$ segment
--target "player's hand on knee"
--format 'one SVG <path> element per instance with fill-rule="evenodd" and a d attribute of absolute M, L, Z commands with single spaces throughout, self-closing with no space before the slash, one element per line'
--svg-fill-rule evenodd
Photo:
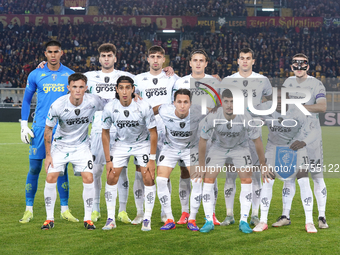
<path fill-rule="evenodd" d="M 114 174 L 115 173 L 114 170 L 112 161 L 108 162 L 106 164 L 107 175 L 111 174 L 112 172 Z"/>
<path fill-rule="evenodd" d="M 149 160 L 149 162 L 148 162 L 146 167 L 147 169 L 148 172 L 149 170 L 152 180 L 155 180 L 155 161 L 153 160 Z"/>
<path fill-rule="evenodd" d="M 27 123 L 27 121 L 21 121 L 21 139 L 23 143 L 29 144 L 30 142 L 30 137 L 34 138 L 34 135 L 32 131 L 28 126 Z"/>
<path fill-rule="evenodd" d="M 297 150 L 302 148 L 306 146 L 306 143 L 303 141 L 299 141 L 297 140 L 291 144 L 290 149 L 293 149 L 291 150 L 297 151 Z"/>
<path fill-rule="evenodd" d="M 201 183 L 204 177 L 204 172 L 200 170 L 202 169 L 199 167 L 192 167 L 193 171 L 189 171 L 192 172 L 190 178 L 193 179 L 194 182 L 198 182 Z"/>
<path fill-rule="evenodd" d="M 48 173 L 48 169 L 50 165 L 53 169 L 54 166 L 53 165 L 53 160 L 51 156 L 49 155 L 47 155 L 45 159 L 45 169 L 46 173 Z"/>
<path fill-rule="evenodd" d="M 263 182 L 268 182 L 269 184 L 269 180 L 273 180 L 275 177 L 274 173 L 271 170 L 267 165 L 263 165 L 262 164 L 261 169 L 262 174 Z"/>

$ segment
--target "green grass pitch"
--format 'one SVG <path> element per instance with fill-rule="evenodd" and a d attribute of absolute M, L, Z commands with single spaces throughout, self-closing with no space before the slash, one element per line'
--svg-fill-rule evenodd
<path fill-rule="evenodd" d="M 159 231 L 162 224 L 160 220 L 160 202 L 156 199 L 152 221 L 152 232 L 141 232 L 141 225 L 135 226 L 117 222 L 117 229 L 110 231 L 101 231 L 106 219 L 106 209 L 103 191 L 101 198 L 101 209 L 103 218 L 95 224 L 98 228 L 94 231 L 88 231 L 84 229 L 82 220 L 83 216 L 82 185 L 81 178 L 73 176 L 71 168 L 69 172 L 70 186 L 70 195 L 69 206 L 73 214 L 80 219 L 80 223 L 67 222 L 59 218 L 60 210 L 60 204 L 58 198 L 55 207 L 55 228 L 44 232 L 40 228 L 46 217 L 43 194 L 46 173 L 42 168 L 34 206 L 34 220 L 27 224 L 18 223 L 25 209 L 25 183 L 28 170 L 28 145 L 22 143 L 20 139 L 20 123 L 0 123 L 0 191 L 0 254 L 142 254 L 159 254 L 163 253 L 184 254 L 248 254 L 340 254 L 339 240 L 340 232 L 339 204 L 340 191 L 339 187 L 340 183 L 339 174 L 327 174 L 326 182 L 328 194 L 326 213 L 329 229 L 319 230 L 317 234 L 307 234 L 304 228 L 305 219 L 298 186 L 292 207 L 291 216 L 292 225 L 280 228 L 269 227 L 282 212 L 281 190 L 283 183 L 277 179 L 274 185 L 273 198 L 268 217 L 269 229 L 261 233 L 243 234 L 238 229 L 238 224 L 226 227 L 218 226 L 214 230 L 207 234 L 192 232 L 186 229 L 186 226 L 178 225 L 175 230 L 167 231 Z M 340 135 L 339 127 L 323 127 L 324 164 L 328 166 L 340 163 L 339 154 Z M 171 176 L 172 184 L 172 207 L 175 220 L 179 219 L 181 213 L 178 192 L 179 169 L 175 168 Z M 134 168 L 130 161 L 129 168 L 130 190 L 127 211 L 131 219 L 135 218 L 136 212 L 133 195 Z M 226 213 L 223 191 L 224 179 L 218 179 L 219 193 L 216 209 L 216 216 L 222 222 Z M 235 200 L 235 216 L 237 223 L 239 219 L 239 197 L 240 186 L 238 178 L 237 183 L 237 192 Z M 200 228 L 204 223 L 203 207 L 201 206 L 197 219 Z M 314 198 L 314 221 L 317 226 L 317 206 Z M 103 174 L 103 188 L 105 181 L 105 174 Z M 311 185 L 313 190 L 313 181 Z"/>

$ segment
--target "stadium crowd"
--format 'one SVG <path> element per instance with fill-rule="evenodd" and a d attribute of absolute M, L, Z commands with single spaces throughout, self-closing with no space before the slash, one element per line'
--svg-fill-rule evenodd
<path fill-rule="evenodd" d="M 287 0 L 287 7 L 292 9 L 293 11 L 293 16 L 296 17 L 296 16 L 303 17 L 323 17 L 327 16 L 332 17 L 339 17 L 340 5 L 339 1 L 319 0 L 311 0 L 307 1 L 295 0 Z"/>
<path fill-rule="evenodd" d="M 254 70 L 270 77 L 287 77 L 291 76 L 290 61 L 295 52 L 304 52 L 310 59 L 310 75 L 332 79 L 340 75 L 340 52 L 339 48 L 340 40 L 340 28 L 318 29 L 301 29 L 297 28 L 285 29 L 271 27 L 256 29 L 243 29 L 239 31 L 233 31 L 222 26 L 220 34 L 198 32 L 195 27 L 191 32 L 193 36 L 192 45 L 183 50 L 179 53 L 177 49 L 170 52 L 170 64 L 176 72 L 181 77 L 190 73 L 190 67 L 188 63 L 188 57 L 191 50 L 199 48 L 204 48 L 210 56 L 210 62 L 207 68 L 207 73 L 217 74 L 221 77 L 225 77 L 237 71 L 237 59 L 239 48 L 250 47 L 256 51 L 256 59 Z M 100 68 L 97 58 L 97 46 L 103 43 L 111 42 L 117 46 L 117 58 L 116 69 L 138 74 L 149 69 L 146 54 L 147 49 L 144 41 L 141 36 L 142 33 L 154 33 L 146 28 L 127 27 L 121 28 L 113 25 L 105 24 L 92 25 L 86 24 L 81 24 L 77 26 L 68 24 L 62 25 L 49 25 L 45 24 L 36 27 L 29 24 L 21 26 L 16 24 L 12 27 L 8 26 L 0 30 L 1 37 L 0 42 L 0 87 L 25 87 L 28 74 L 45 58 L 42 44 L 49 40 L 48 36 L 55 36 L 63 43 L 64 55 L 61 60 L 63 64 L 76 71 L 83 72 Z M 159 39 L 154 44 L 165 46 L 166 42 Z M 327 89 L 332 90 L 338 90 L 338 88 L 326 83 Z M 178 41 L 177 47 L 181 45 Z"/>
<path fill-rule="evenodd" d="M 10 1 L 6 0 L 1 0 L 0 3 L 0 13 L 3 14 L 55 14 L 53 8 L 54 5 L 60 5 L 60 1 L 58 0 L 14 0 Z"/>

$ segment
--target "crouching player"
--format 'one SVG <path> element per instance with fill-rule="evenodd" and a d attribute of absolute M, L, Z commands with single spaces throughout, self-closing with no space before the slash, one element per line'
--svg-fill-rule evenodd
<path fill-rule="evenodd" d="M 222 92 L 222 107 L 218 108 L 217 112 L 208 114 L 203 121 L 203 125 L 199 145 L 199 170 L 195 169 L 201 177 L 205 175 L 202 196 L 204 210 L 206 218 L 206 222 L 199 232 L 209 232 L 214 229 L 213 218 L 213 209 L 214 193 L 213 189 L 215 180 L 220 170 L 224 165 L 227 160 L 231 160 L 236 168 L 232 171 L 237 171 L 241 181 L 241 190 L 240 194 L 241 214 L 239 229 L 244 233 L 250 233 L 253 231 L 247 222 L 252 200 L 252 171 L 251 158 L 249 148 L 248 139 L 252 139 L 255 144 L 256 151 L 258 155 L 261 168 L 266 168 L 265 159 L 262 141 L 260 137 L 261 131 L 259 127 L 250 126 L 247 123 L 252 120 L 251 116 L 247 113 L 244 115 L 237 115 L 233 114 L 233 96 L 228 88 Z M 207 141 L 212 135 L 214 131 L 216 139 L 212 141 L 212 145 L 206 158 Z"/>
<path fill-rule="evenodd" d="M 171 207 L 170 193 L 167 187 L 169 176 L 179 160 L 183 161 L 190 173 L 190 167 L 198 164 L 198 138 L 199 123 L 201 119 L 201 106 L 195 105 L 191 106 L 191 92 L 187 89 L 180 89 L 175 92 L 173 104 L 165 104 L 153 107 L 154 113 L 159 115 L 162 119 L 166 128 L 164 146 L 163 146 L 158 159 L 158 175 L 156 179 L 158 196 L 167 218 L 165 223 L 161 230 L 168 230 L 176 228 Z M 193 231 L 198 231 L 199 229 L 196 224 L 196 217 L 201 201 L 201 182 L 194 182 L 191 180 L 193 186 L 190 199 L 190 214 L 187 228 Z"/>
<path fill-rule="evenodd" d="M 308 176 L 308 166 L 309 164 L 306 146 L 312 143 L 317 138 L 317 132 L 311 121 L 311 118 L 307 118 L 295 105 L 287 105 L 285 116 L 281 112 L 281 87 L 278 90 L 278 101 L 276 111 L 269 115 L 264 117 L 269 132 L 265 155 L 269 169 L 272 173 L 279 170 L 279 168 L 272 169 L 275 165 L 276 151 L 276 146 L 281 146 L 288 147 L 292 150 L 296 151 L 296 175 L 300 188 L 300 193 L 305 213 L 305 228 L 308 233 L 316 233 L 317 231 L 313 223 L 313 195 Z M 274 181 L 271 177 L 268 181 L 264 181 L 261 196 L 261 215 L 260 222 L 253 230 L 256 232 L 260 232 L 268 229 L 267 221 L 268 213 L 272 197 L 272 192 Z M 272 103 L 270 100 L 255 107 L 259 110 L 265 110 L 270 108 Z M 295 173 L 287 181 L 291 182 L 292 178 L 295 182 Z M 287 157 L 289 152 L 285 151 L 284 156 Z M 287 171 L 287 169 L 282 170 Z"/>
<path fill-rule="evenodd" d="M 88 127 L 95 111 L 103 109 L 106 101 L 95 95 L 84 93 L 87 89 L 87 77 L 79 73 L 74 73 L 68 77 L 68 89 L 71 93 L 57 99 L 51 106 L 46 121 L 44 140 L 46 150 L 45 169 L 47 174 L 44 193 L 47 218 L 41 229 L 46 230 L 54 227 L 54 209 L 56 198 L 56 183 L 59 175 L 64 175 L 65 165 L 72 162 L 75 175 L 81 175 L 83 180 L 83 196 L 85 213 L 84 218 L 84 224 L 85 228 L 91 230 L 96 228 L 91 220 L 94 195 L 94 188 L 92 168 L 93 168 L 92 155 L 89 148 L 88 135 Z M 52 143 L 52 133 L 54 126 L 58 123 L 57 129 Z"/>
<path fill-rule="evenodd" d="M 105 196 L 107 208 L 108 218 L 103 230 L 109 230 L 116 228 L 115 217 L 115 209 L 117 194 L 117 183 L 123 167 L 127 167 L 130 156 L 134 156 L 141 167 L 141 170 L 145 187 L 145 212 L 142 227 L 143 232 L 151 230 L 151 218 L 155 200 L 156 192 L 156 187 L 154 183 L 156 154 L 157 146 L 157 129 L 154 114 L 151 106 L 145 100 L 140 100 L 136 102 L 133 100 L 135 88 L 133 79 L 127 76 L 122 76 L 117 80 L 116 89 L 116 99 L 107 104 L 104 109 L 102 116 L 102 140 L 106 162 L 107 178 L 107 182 L 105 188 Z M 117 130 L 117 141 L 113 146 L 110 152 L 110 128 L 113 123 Z"/>

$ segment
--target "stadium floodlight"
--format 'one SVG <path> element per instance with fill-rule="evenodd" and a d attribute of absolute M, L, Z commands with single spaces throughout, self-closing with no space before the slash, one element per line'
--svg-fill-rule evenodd
<path fill-rule="evenodd" d="M 75 10 L 85 10 L 85 8 L 83 7 L 70 7 L 70 9 Z"/>
<path fill-rule="evenodd" d="M 262 11 L 274 11 L 274 8 L 262 8 Z"/>
<path fill-rule="evenodd" d="M 163 30 L 163 33 L 175 33 L 177 31 L 173 30 Z"/>

